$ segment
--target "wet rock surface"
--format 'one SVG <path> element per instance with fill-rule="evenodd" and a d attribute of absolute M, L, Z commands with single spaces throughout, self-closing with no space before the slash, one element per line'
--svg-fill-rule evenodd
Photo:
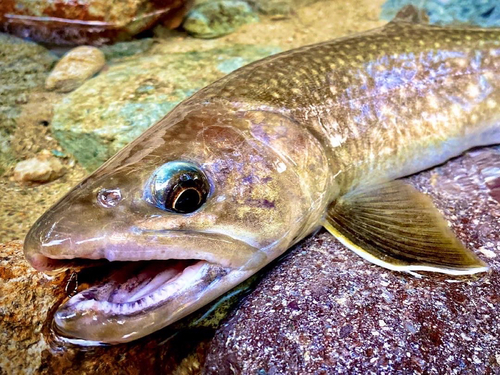
<path fill-rule="evenodd" d="M 461 240 L 491 266 L 491 272 L 482 275 L 455 277 L 428 273 L 422 278 L 390 271 L 368 263 L 344 247 L 324 230 L 292 249 L 287 259 L 274 269 L 219 330 L 211 344 L 204 371 L 210 374 L 234 373 L 257 374 L 352 373 L 398 373 L 495 374 L 500 372 L 500 323 L 498 319 L 500 308 L 500 203 L 495 189 L 499 180 L 500 147 L 475 150 L 438 168 L 411 177 L 406 180 L 420 190 L 430 195 Z"/>
<path fill-rule="evenodd" d="M 58 62 L 45 81 L 45 89 L 60 92 L 67 92 L 72 91 L 78 87 L 102 69 L 106 63 L 105 57 L 102 51 L 95 47 L 89 46 L 79 46 L 66 53 Z"/>
<path fill-rule="evenodd" d="M 142 0 L 114 1 L 100 0 L 85 0 L 75 1 L 53 0 L 32 1 L 24 0 L 3 0 L 0 4 L 0 31 L 6 32 L 35 41 L 60 45 L 78 45 L 87 44 L 100 45 L 129 38 L 161 22 L 171 28 L 179 26 L 192 1 L 188 0 L 166 0 L 160 1 Z"/>

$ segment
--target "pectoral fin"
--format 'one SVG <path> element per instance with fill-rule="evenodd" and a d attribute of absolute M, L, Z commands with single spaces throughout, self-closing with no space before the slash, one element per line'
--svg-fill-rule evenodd
<path fill-rule="evenodd" d="M 434 206 L 430 198 L 398 180 L 372 188 L 353 192 L 341 198 L 329 207 L 324 225 L 327 230 L 349 248 L 364 258 L 376 264 L 393 270 L 406 271 L 432 271 L 453 274 L 470 274 L 487 271 L 488 267 L 472 252 L 464 247 L 449 228 L 445 220 Z"/>

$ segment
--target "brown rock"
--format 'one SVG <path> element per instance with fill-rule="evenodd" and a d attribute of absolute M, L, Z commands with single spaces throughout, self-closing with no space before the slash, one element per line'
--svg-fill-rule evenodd
<path fill-rule="evenodd" d="M 41 154 L 36 157 L 19 162 L 14 169 L 14 180 L 21 182 L 37 182 L 39 183 L 51 181 L 63 175 L 64 173 L 64 168 L 60 161 L 55 157 L 45 154 Z"/>
<path fill-rule="evenodd" d="M 1 0 L 0 5 L 0 30 L 9 33 L 36 41 L 61 45 L 80 45 L 84 44 L 101 45 L 127 39 L 159 23 L 164 23 L 167 27 L 174 28 L 180 25 L 183 16 L 191 6 L 192 0 L 109 0 L 44 0 L 35 2 L 26 0 Z"/>
<path fill-rule="evenodd" d="M 213 340 L 205 365 L 205 372 L 211 374 L 241 373 L 248 374 L 416 373 L 443 374 L 500 374 L 500 324 L 498 318 L 500 307 L 500 205 L 496 190 L 500 184 L 500 147 L 475 150 L 442 166 L 409 178 L 408 182 L 430 195 L 449 221 L 460 239 L 490 265 L 491 273 L 466 277 L 455 277 L 428 273 L 422 278 L 387 270 L 369 263 L 347 249 L 325 231 L 311 237 L 293 249 L 287 258 L 272 271 L 218 332 Z"/>
<path fill-rule="evenodd" d="M 104 54 L 98 48 L 90 46 L 80 46 L 71 50 L 61 58 L 47 78 L 45 84 L 46 90 L 53 90 L 59 92 L 68 92 L 74 90 L 102 69 L 106 63 Z"/>

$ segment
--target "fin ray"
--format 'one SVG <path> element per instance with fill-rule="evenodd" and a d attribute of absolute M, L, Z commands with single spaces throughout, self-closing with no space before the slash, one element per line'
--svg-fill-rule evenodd
<path fill-rule="evenodd" d="M 410 271 L 423 270 L 454 274 L 469 274 L 486 271 L 488 267 L 471 251 L 465 248 L 452 232 L 445 220 L 434 206 L 430 198 L 398 180 L 367 189 L 360 189 L 344 196 L 329 207 L 324 226 L 346 246 L 371 262 L 393 270 Z"/>

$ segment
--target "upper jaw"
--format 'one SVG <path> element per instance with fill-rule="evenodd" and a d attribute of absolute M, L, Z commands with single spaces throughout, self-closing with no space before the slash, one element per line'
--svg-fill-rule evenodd
<path fill-rule="evenodd" d="M 96 231 L 92 234 L 75 232 L 70 236 L 63 236 L 52 230 L 50 234 L 35 232 L 31 230 L 26 238 L 24 246 L 25 256 L 35 269 L 42 271 L 49 271 L 59 268 L 65 268 L 72 259 L 105 259 L 109 261 L 132 261 L 182 259 L 198 259 L 230 268 L 259 268 L 267 262 L 267 257 L 262 251 L 242 240 L 220 233 L 209 233 L 185 230 L 142 230 L 134 228 L 124 231 L 119 231 L 108 233 Z"/>

